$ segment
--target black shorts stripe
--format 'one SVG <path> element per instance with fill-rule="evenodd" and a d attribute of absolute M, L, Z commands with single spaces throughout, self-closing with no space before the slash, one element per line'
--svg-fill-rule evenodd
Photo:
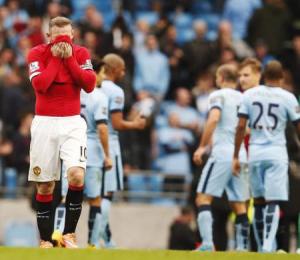
<path fill-rule="evenodd" d="M 214 105 L 216 106 L 212 106 L 209 111 L 214 110 L 212 109 L 217 109 L 221 111 L 222 111 L 221 107 Z"/>
<path fill-rule="evenodd" d="M 210 166 L 206 177 L 204 183 L 201 193 L 205 193 L 209 179 L 213 169 L 213 167 L 215 163 L 213 161 Z"/>
<path fill-rule="evenodd" d="M 102 120 L 97 120 L 95 121 L 96 125 L 101 124 L 108 124 L 108 120 L 104 119 L 100 119 Z"/>
<path fill-rule="evenodd" d="M 242 113 L 238 113 L 238 117 L 240 118 L 244 118 L 248 119 L 249 117 L 249 115 L 247 114 Z"/>
<path fill-rule="evenodd" d="M 300 124 L 300 119 L 298 119 L 291 122 L 296 126 L 299 122 Z"/>
<path fill-rule="evenodd" d="M 60 192 L 62 196 L 63 185 L 63 181 L 62 178 L 64 177 L 63 174 L 63 161 L 64 160 L 60 159 L 60 189 L 61 187 Z"/>
<path fill-rule="evenodd" d="M 101 185 L 102 183 L 101 187 L 100 196 L 103 198 L 105 194 L 105 176 L 106 172 L 105 167 L 102 167 L 102 181 Z"/>
<path fill-rule="evenodd" d="M 123 112 L 123 110 L 119 109 L 113 109 L 115 110 L 110 110 L 111 115 L 112 113 Z"/>
<path fill-rule="evenodd" d="M 121 190 L 120 174 L 119 169 L 118 160 L 118 156 L 115 157 L 116 169 L 116 174 L 117 186 L 117 190 Z"/>

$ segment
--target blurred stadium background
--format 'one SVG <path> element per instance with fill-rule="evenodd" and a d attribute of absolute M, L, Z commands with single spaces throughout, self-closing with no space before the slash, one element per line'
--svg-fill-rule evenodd
<path fill-rule="evenodd" d="M 300 0 L 106 0 L 0 0 L 0 243 L 4 245 L 37 245 L 32 201 L 33 189 L 26 180 L 29 160 L 30 127 L 34 109 L 34 94 L 27 75 L 26 56 L 30 48 L 46 41 L 49 20 L 59 14 L 72 18 L 75 28 L 75 42 L 88 48 L 94 59 L 111 52 L 117 53 L 125 59 L 127 66 L 127 75 L 121 84 L 126 94 L 126 115 L 129 119 L 138 110 L 142 110 L 149 115 L 148 126 L 144 132 L 126 132 L 121 134 L 122 153 L 126 178 L 126 190 L 118 195 L 112 213 L 112 224 L 113 236 L 119 247 L 136 248 L 168 248 L 169 227 L 176 218 L 179 222 L 179 206 L 194 205 L 195 188 L 202 170 L 192 165 L 191 156 L 198 143 L 207 113 L 207 97 L 215 88 L 214 73 L 219 64 L 230 63 L 236 64 L 246 57 L 256 57 L 264 64 L 273 59 L 281 60 L 285 69 L 285 88 L 299 97 L 300 89 Z M 278 237 L 279 248 L 295 250 L 298 214 L 300 210 L 299 190 L 300 178 L 298 167 L 300 160 L 299 148 L 292 128 L 287 128 L 288 147 L 291 160 L 290 183 L 291 200 L 282 206 L 283 212 Z M 229 229 L 225 229 L 230 213 L 225 197 L 214 202 L 214 216 L 216 229 L 217 249 L 222 250 L 232 248 Z M 86 210 L 84 210 L 79 229 L 80 244 L 84 247 L 87 230 Z M 160 110 L 155 109 L 154 100 L 160 100 Z"/>

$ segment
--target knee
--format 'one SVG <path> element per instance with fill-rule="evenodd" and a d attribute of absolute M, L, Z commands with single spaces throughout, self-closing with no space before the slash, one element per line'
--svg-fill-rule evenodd
<path fill-rule="evenodd" d="M 70 185 L 75 186 L 83 186 L 84 182 L 84 169 L 80 167 L 73 167 L 69 169 L 67 174 L 68 176 L 68 181 Z"/>
<path fill-rule="evenodd" d="M 264 198 L 262 197 L 258 197 L 260 198 L 254 198 L 254 206 L 265 206 L 266 202 Z"/>
<path fill-rule="evenodd" d="M 37 193 L 43 195 L 48 195 L 53 193 L 54 187 L 55 185 L 54 180 L 53 182 L 37 183 Z"/>
<path fill-rule="evenodd" d="M 206 194 L 200 193 L 198 194 L 197 195 L 196 200 L 195 202 L 198 208 L 199 207 L 203 205 L 210 205 L 212 201 L 212 196 Z"/>
<path fill-rule="evenodd" d="M 111 203 L 113 199 L 113 192 L 108 192 L 107 194 L 103 196 L 103 199 L 109 200 Z"/>
<path fill-rule="evenodd" d="M 95 197 L 97 198 L 89 198 L 88 201 L 89 205 L 93 207 L 99 207 L 101 203 L 101 198 L 99 197 Z"/>
<path fill-rule="evenodd" d="M 241 214 L 245 214 L 247 211 L 246 203 L 242 202 L 232 202 L 231 204 L 230 202 L 232 210 L 236 213 L 235 214 L 239 215 Z"/>

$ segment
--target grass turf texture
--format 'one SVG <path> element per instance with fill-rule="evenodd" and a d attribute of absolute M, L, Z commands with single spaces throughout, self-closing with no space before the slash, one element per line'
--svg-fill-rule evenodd
<path fill-rule="evenodd" d="M 290 254 L 268 254 L 246 253 L 227 252 L 223 253 L 207 253 L 197 252 L 181 251 L 159 250 L 105 250 L 83 249 L 75 249 L 71 250 L 63 249 L 38 249 L 14 248 L 0 247 L 0 260 L 13 260 L 17 259 L 24 260 L 58 260 L 62 259 L 67 260 L 67 259 L 74 260 L 101 260 L 99 259 L 108 260 L 193 260 L 195 259 L 212 260 L 267 260 L 276 259 L 280 260 L 291 259 L 300 259 L 300 255 Z"/>

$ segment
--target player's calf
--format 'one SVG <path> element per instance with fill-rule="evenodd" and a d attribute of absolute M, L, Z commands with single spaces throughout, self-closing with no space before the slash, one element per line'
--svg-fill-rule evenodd
<path fill-rule="evenodd" d="M 50 245 L 49 242 L 53 246 L 51 242 L 51 235 L 53 231 L 52 222 L 53 211 L 52 206 L 53 197 L 52 193 L 54 188 L 54 182 L 47 182 L 45 183 L 38 183 L 37 186 L 37 193 L 36 198 L 37 210 L 36 214 L 37 218 L 37 223 L 40 235 L 41 242 L 40 246 L 44 248 L 48 245 Z"/>
<path fill-rule="evenodd" d="M 76 240 L 74 239 L 75 235 L 73 235 L 75 232 L 78 221 L 81 214 L 83 197 L 83 191 L 84 185 L 83 187 L 84 179 L 84 171 L 82 168 L 76 167 L 72 167 L 72 168 L 68 170 L 68 174 L 69 186 L 66 198 L 66 211 L 65 226 L 63 234 L 65 235 L 70 234 L 70 241 Z"/>

